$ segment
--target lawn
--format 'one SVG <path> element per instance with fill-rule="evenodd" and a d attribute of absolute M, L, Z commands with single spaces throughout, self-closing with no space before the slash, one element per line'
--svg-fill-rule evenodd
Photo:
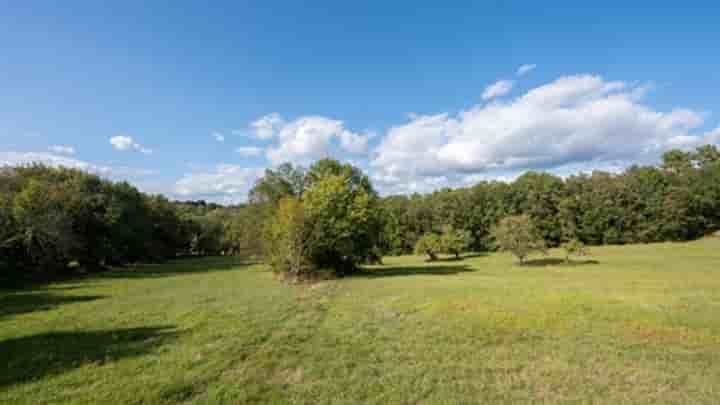
<path fill-rule="evenodd" d="M 559 262 L 560 251 L 519 268 L 508 254 L 471 255 L 460 261 L 444 261 L 428 265 L 415 256 L 385 258 L 385 265 L 369 267 L 363 275 L 306 286 L 287 285 L 274 279 L 264 266 L 225 258 L 200 259 L 122 269 L 96 276 L 19 291 L 0 291 L 0 403 L 20 404 L 63 403 L 141 404 L 180 403 L 433 404 L 542 402 L 547 403 L 720 403 L 720 238 L 689 243 L 594 247 L 592 261 L 568 266 Z"/>

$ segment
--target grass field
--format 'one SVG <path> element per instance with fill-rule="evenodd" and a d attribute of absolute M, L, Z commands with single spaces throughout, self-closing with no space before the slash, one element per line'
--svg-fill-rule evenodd
<path fill-rule="evenodd" d="M 307 286 L 278 283 L 264 267 L 224 258 L 202 259 L 124 269 L 93 277 L 26 290 L 0 292 L 0 403 L 16 404 L 67 403 L 210 403 L 407 404 L 514 403 L 720 403 L 720 238 L 689 243 L 593 248 L 593 262 L 569 266 L 549 257 L 520 268 L 505 254 L 480 255 L 427 265 L 418 257 L 386 258 L 383 266 L 374 266 L 359 276 Z"/>

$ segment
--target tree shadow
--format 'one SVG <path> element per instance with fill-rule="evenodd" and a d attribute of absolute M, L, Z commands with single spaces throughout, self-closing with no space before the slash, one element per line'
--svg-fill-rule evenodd
<path fill-rule="evenodd" d="M 0 319 L 5 317 L 38 311 L 49 310 L 64 304 L 92 301 L 106 297 L 97 295 L 79 296 L 71 296 L 59 295 L 43 292 L 34 292 L 32 293 L 9 293 L 0 295 Z"/>
<path fill-rule="evenodd" d="M 535 267 L 558 266 L 563 266 L 572 267 L 588 265 L 592 265 L 599 264 L 599 262 L 595 260 L 570 260 L 569 262 L 564 259 L 558 258 L 543 258 L 541 259 L 526 260 L 521 266 L 524 267 Z"/>
<path fill-rule="evenodd" d="M 115 268 L 107 272 L 92 275 L 92 278 L 99 279 L 116 279 L 123 278 L 127 279 L 142 278 L 152 278 L 169 277 L 181 275 L 237 270 L 241 267 L 249 266 L 259 262 L 233 257 L 206 257 L 204 258 L 189 258 L 177 259 L 161 263 L 151 264 L 141 264 Z"/>
<path fill-rule="evenodd" d="M 370 268 L 364 268 L 352 275 L 355 277 L 372 278 L 385 277 L 405 276 L 424 275 L 453 275 L 461 273 L 475 271 L 466 265 L 429 265 L 425 266 L 381 266 Z"/>
<path fill-rule="evenodd" d="M 172 327 L 164 326 L 77 332 L 53 332 L 10 339 L 0 342 L 0 363 L 4 369 L 0 375 L 0 388 L 16 384 L 26 383 L 46 377 L 58 375 L 80 367 L 86 363 L 104 364 L 128 357 L 142 356 L 159 346 L 177 338 L 178 334 Z"/>
<path fill-rule="evenodd" d="M 432 264 L 430 263 L 453 262 L 459 262 L 468 259 L 476 258 L 481 257 L 487 257 L 489 253 L 481 252 L 470 253 L 462 254 L 458 257 L 454 256 L 441 256 L 432 261 L 426 259 L 426 263 Z"/>
<path fill-rule="evenodd" d="M 462 255 L 461 257 L 464 258 L 468 259 L 472 258 L 485 257 L 489 256 L 489 253 L 487 252 L 473 252 L 471 253 L 467 253 Z"/>

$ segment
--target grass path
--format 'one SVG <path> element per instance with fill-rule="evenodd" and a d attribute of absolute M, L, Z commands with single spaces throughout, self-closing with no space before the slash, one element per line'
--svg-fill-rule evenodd
<path fill-rule="evenodd" d="M 0 292 L 0 403 L 116 403 L 139 404 L 210 403 L 407 404 L 512 403 L 720 403 L 720 239 L 687 243 L 593 248 L 595 263 L 567 267 L 552 259 L 537 260 L 526 267 L 515 266 L 508 255 L 494 254 L 429 264 L 414 256 L 386 258 L 385 265 L 370 267 L 364 275 L 306 287 L 290 286 L 276 281 L 263 267 L 223 258 L 192 260 L 115 271 L 103 275 L 29 290 Z"/>

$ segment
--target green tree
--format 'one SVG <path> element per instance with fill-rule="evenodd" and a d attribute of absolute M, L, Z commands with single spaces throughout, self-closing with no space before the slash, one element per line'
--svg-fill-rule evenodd
<path fill-rule="evenodd" d="M 444 225 L 442 231 L 440 238 L 440 246 L 443 253 L 455 255 L 454 256 L 459 259 L 460 254 L 470 246 L 472 239 L 470 232 L 462 229 L 456 229 L 449 225 Z"/>
<path fill-rule="evenodd" d="M 368 193 L 365 187 L 357 187 L 351 177 L 332 175 L 315 180 L 303 197 L 303 205 L 308 223 L 311 228 L 308 243 L 313 263 L 319 267 L 332 269 L 339 275 L 349 274 L 357 269 L 357 265 L 373 255 L 373 249 L 377 241 L 376 198 L 373 194 Z"/>
<path fill-rule="evenodd" d="M 311 278 L 315 269 L 311 262 L 311 253 L 308 249 L 308 234 L 309 228 L 305 216 L 305 212 L 302 202 L 295 198 L 285 198 L 280 201 L 273 219 L 269 222 L 265 231 L 265 236 L 268 240 L 268 247 L 267 251 L 269 263 L 274 272 L 293 279 Z"/>
<path fill-rule="evenodd" d="M 274 169 L 266 169 L 264 176 L 257 181 L 249 193 L 249 200 L 254 203 L 267 203 L 275 205 L 283 198 L 292 197 L 299 197 L 303 195 L 305 184 L 305 177 L 304 170 L 289 163 L 285 163 Z"/>
<path fill-rule="evenodd" d="M 437 260 L 438 256 L 437 256 L 442 250 L 442 246 L 441 241 L 439 236 L 433 233 L 428 233 L 424 235 L 416 242 L 414 250 L 416 254 L 421 255 L 428 255 L 428 261 L 433 261 Z"/>
<path fill-rule="evenodd" d="M 589 251 L 584 244 L 580 241 L 576 239 L 571 239 L 563 244 L 562 247 L 565 252 L 565 259 L 568 264 L 571 260 L 571 256 L 578 256 L 583 257 L 589 255 Z"/>
<path fill-rule="evenodd" d="M 546 253 L 546 245 L 539 232 L 528 215 L 519 215 L 505 218 L 493 229 L 492 234 L 495 240 L 497 246 L 500 250 L 510 252 L 517 257 L 522 265 L 529 255 L 535 252 Z"/>

